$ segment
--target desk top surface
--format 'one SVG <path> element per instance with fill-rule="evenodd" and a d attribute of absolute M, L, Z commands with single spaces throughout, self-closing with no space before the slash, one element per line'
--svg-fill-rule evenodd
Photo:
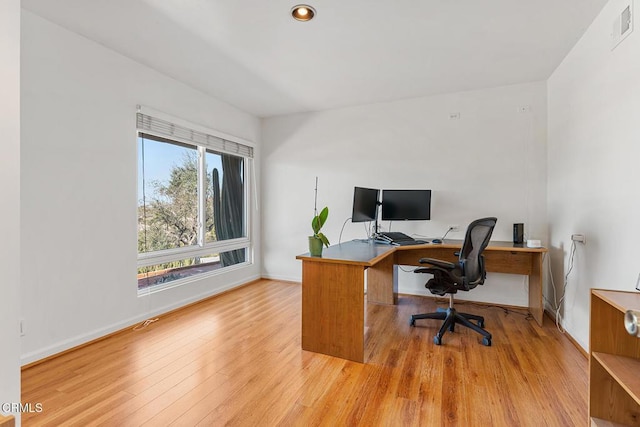
<path fill-rule="evenodd" d="M 462 246 L 462 240 L 446 240 L 440 244 L 434 244 L 430 243 L 417 245 L 397 246 L 385 244 L 374 243 L 370 241 L 355 240 L 324 248 L 322 257 L 314 257 L 307 253 L 299 255 L 295 259 L 319 262 L 349 263 L 366 266 L 371 266 L 377 263 L 379 260 L 396 251 L 445 248 L 458 249 Z M 501 251 L 524 252 L 547 252 L 547 248 L 530 248 L 523 244 L 515 244 L 511 242 L 499 241 L 490 241 L 489 245 L 486 250 Z"/>
<path fill-rule="evenodd" d="M 385 244 L 377 244 L 370 241 L 358 241 L 354 240 L 324 248 L 321 257 L 314 257 L 307 253 L 299 255 L 295 258 L 308 261 L 349 263 L 367 266 L 372 266 L 382 258 L 392 253 L 397 247 Z"/>

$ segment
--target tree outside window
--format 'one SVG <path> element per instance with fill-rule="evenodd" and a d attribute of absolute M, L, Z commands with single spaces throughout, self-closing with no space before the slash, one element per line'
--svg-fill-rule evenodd
<path fill-rule="evenodd" d="M 145 289 L 246 262 L 248 245 L 245 206 L 246 195 L 245 180 L 245 158 L 140 132 L 138 140 L 138 289 Z M 247 242 L 239 248 L 230 250 L 216 250 L 220 244 L 235 239 L 243 239 Z"/>

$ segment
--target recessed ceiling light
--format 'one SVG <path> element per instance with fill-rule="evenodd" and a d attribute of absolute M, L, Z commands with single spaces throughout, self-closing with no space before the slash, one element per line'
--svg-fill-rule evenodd
<path fill-rule="evenodd" d="M 315 9 L 311 6 L 303 4 L 294 6 L 291 10 L 291 14 L 294 19 L 305 22 L 313 19 L 316 13 Z"/>

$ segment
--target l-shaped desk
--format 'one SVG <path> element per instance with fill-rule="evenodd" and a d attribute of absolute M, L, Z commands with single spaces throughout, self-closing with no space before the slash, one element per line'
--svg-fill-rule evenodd
<path fill-rule="evenodd" d="M 367 303 L 397 304 L 398 292 L 398 265 L 420 265 L 417 260 L 426 257 L 454 262 L 458 258 L 453 254 L 461 249 L 462 241 L 447 241 L 442 244 L 426 244 L 406 246 L 393 246 L 362 241 L 352 241 L 325 248 L 321 257 L 312 257 L 308 253 L 296 256 L 302 261 L 302 349 L 322 353 L 364 363 L 364 281 L 367 268 Z M 547 248 L 532 248 L 507 242 L 490 242 L 484 252 L 486 271 L 493 272 L 527 275 L 529 279 L 529 311 L 538 324 L 542 325 L 544 312 L 542 290 L 543 266 L 542 260 Z"/>

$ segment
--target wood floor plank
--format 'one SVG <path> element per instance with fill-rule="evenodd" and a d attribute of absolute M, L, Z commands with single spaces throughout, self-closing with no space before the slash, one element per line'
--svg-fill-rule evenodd
<path fill-rule="evenodd" d="M 550 321 L 542 327 L 524 313 L 468 303 L 456 303 L 460 311 L 484 315 L 486 328 L 493 334 L 493 346 L 484 347 L 478 334 L 460 326 L 444 336 L 440 347 L 432 343 L 441 322 L 426 319 L 411 327 L 408 321 L 411 314 L 433 311 L 447 304 L 431 298 L 401 295 L 397 306 L 371 304 L 366 307 L 365 334 L 366 365 L 301 350 L 301 285 L 293 283 L 263 280 L 159 317 L 158 321 L 138 331 L 127 330 L 24 370 L 22 380 L 22 402 L 43 403 L 43 412 L 23 414 L 23 426 L 76 425 L 89 426 L 200 426 L 223 425 L 240 426 L 355 425 L 378 426 L 481 426 L 562 426 L 587 424 L 588 360 Z"/>
<path fill-rule="evenodd" d="M 219 356 L 214 350 L 200 354 L 199 360 L 183 365 L 176 363 L 177 369 L 170 375 L 163 378 L 156 383 L 145 388 L 135 395 L 120 407 L 108 412 L 103 413 L 95 420 L 101 425 L 112 425 L 116 423 L 122 425 L 136 418 L 143 422 L 194 389 L 201 386 L 219 385 L 229 378 L 213 369 L 207 369 L 209 364 L 216 366 L 213 362 Z M 217 378 L 211 379 L 212 375 Z"/>

